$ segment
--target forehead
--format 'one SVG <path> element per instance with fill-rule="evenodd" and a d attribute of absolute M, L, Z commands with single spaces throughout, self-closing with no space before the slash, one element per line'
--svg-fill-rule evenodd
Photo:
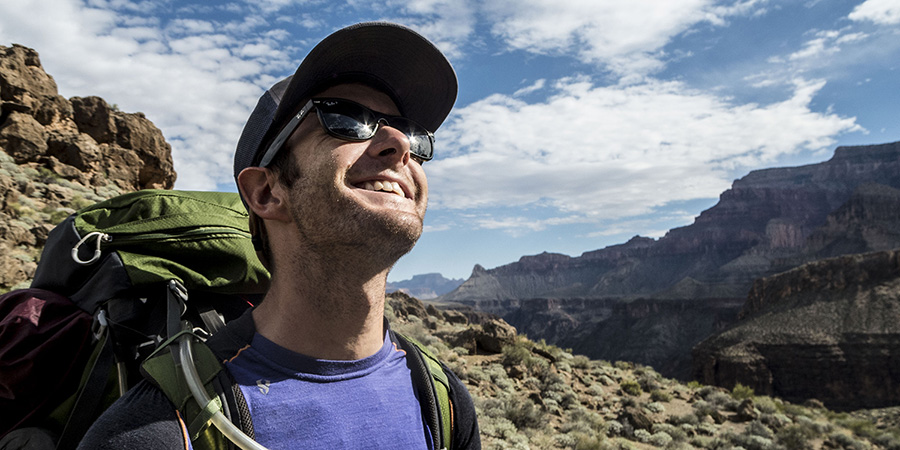
<path fill-rule="evenodd" d="M 353 101 L 361 104 L 373 110 L 390 115 L 399 115 L 399 109 L 390 97 L 384 92 L 360 83 L 351 83 L 347 84 L 339 84 L 328 88 L 315 95 L 314 97 L 329 97 L 340 98 Z"/>

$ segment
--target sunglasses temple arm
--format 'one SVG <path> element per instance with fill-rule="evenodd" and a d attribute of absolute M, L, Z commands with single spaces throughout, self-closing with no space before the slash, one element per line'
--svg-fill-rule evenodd
<path fill-rule="evenodd" d="M 280 150 L 285 142 L 295 130 L 299 124 L 314 106 L 311 99 L 288 123 L 279 133 L 271 144 L 267 149 L 259 163 L 258 167 L 267 167 L 271 162 Z"/>

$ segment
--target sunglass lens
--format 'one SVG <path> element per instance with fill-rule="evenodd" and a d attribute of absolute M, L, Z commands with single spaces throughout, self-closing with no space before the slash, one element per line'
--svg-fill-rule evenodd
<path fill-rule="evenodd" d="M 320 110 L 320 116 L 324 124 L 329 131 L 339 136 L 355 140 L 363 140 L 371 138 L 374 134 L 377 127 L 377 123 L 371 115 L 365 114 L 362 110 L 356 111 L 352 111 L 353 108 L 341 108 L 341 110 Z"/>
<path fill-rule="evenodd" d="M 384 118 L 386 124 L 401 131 L 408 137 L 410 144 L 410 153 L 426 161 L 431 159 L 433 154 L 433 139 L 428 131 L 413 121 L 401 117 L 379 116 L 368 109 L 352 102 L 333 99 L 323 99 L 317 104 L 318 114 L 325 128 L 332 134 L 338 137 L 351 140 L 364 140 L 371 139 L 376 133 L 380 117 Z"/>

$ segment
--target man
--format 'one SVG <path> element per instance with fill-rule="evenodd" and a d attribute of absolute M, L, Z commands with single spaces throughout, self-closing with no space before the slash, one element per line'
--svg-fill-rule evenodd
<path fill-rule="evenodd" d="M 410 355 L 392 341 L 383 317 L 386 277 L 393 264 L 413 247 L 422 230 L 428 192 L 423 163 L 432 158 L 434 132 L 450 112 L 457 93 L 456 76 L 446 58 L 428 41 L 408 28 L 386 23 L 363 23 L 339 30 L 314 47 L 291 78 L 278 84 L 263 96 L 246 125 L 235 156 L 235 174 L 241 195 L 251 214 L 251 226 L 261 259 L 272 271 L 271 287 L 260 305 L 239 320 L 248 338 L 225 364 L 249 407 L 256 442 L 270 448 L 434 448 L 431 427 L 423 419 L 425 412 L 411 375 Z M 186 448 L 187 425 L 159 390 L 144 381 L 109 409 L 90 430 L 79 448 Z M 481 448 L 472 400 L 458 379 L 449 372 L 453 427 L 451 442 L 455 448 Z M 233 323 L 214 337 L 240 326 Z"/>

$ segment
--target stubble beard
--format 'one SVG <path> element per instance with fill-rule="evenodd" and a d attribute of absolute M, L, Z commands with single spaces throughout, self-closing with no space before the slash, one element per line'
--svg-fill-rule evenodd
<path fill-rule="evenodd" d="M 423 227 L 421 217 L 389 211 L 371 211 L 342 194 L 333 183 L 317 182 L 301 174 L 291 189 L 291 213 L 299 234 L 310 251 L 317 253 L 321 260 L 341 264 L 344 269 L 351 267 L 364 270 L 366 265 L 373 271 L 388 269 L 401 257 L 411 251 L 421 234 Z M 309 255 L 296 254 L 301 260 Z"/>

